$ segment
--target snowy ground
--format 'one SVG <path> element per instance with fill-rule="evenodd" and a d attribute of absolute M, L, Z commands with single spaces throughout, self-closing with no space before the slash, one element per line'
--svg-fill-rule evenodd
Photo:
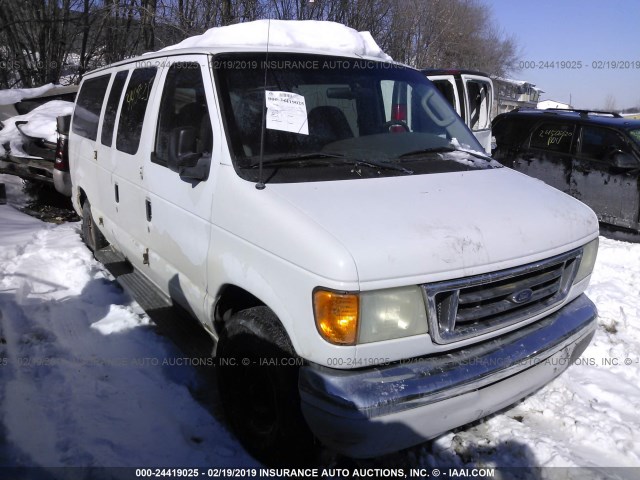
<path fill-rule="evenodd" d="M 230 434 L 214 401 L 205 401 L 207 384 L 191 366 L 179 365 L 184 356 L 168 339 L 158 334 L 152 323 L 108 277 L 79 240 L 79 223 L 52 225 L 22 214 L 17 209 L 26 203 L 16 178 L 0 174 L 0 182 L 6 182 L 9 205 L 0 206 L 0 466 L 141 466 L 259 467 Z M 640 467 L 640 246 L 601 238 L 600 252 L 588 294 L 598 307 L 600 316 L 596 337 L 579 362 L 542 390 L 517 405 L 486 420 L 407 451 L 374 461 L 372 465 L 410 468 L 487 467 Z M 640 469 L 616 471 L 620 478 L 640 478 Z M 562 478 L 582 478 L 580 470 L 562 470 Z M 537 472 L 535 478 L 557 477 L 559 470 Z M 602 470 L 600 479 L 615 474 L 610 470 Z"/>

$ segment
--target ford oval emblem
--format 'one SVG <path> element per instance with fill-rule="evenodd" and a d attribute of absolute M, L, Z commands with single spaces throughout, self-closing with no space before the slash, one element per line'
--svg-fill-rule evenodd
<path fill-rule="evenodd" d="M 508 298 L 514 303 L 521 304 L 531 301 L 534 291 L 528 288 L 516 292 Z"/>

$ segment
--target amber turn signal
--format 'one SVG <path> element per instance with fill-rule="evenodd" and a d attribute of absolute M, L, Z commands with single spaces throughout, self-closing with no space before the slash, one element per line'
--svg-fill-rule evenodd
<path fill-rule="evenodd" d="M 313 303 L 316 326 L 319 332 L 324 339 L 331 343 L 339 345 L 354 345 L 356 342 L 358 326 L 359 298 L 358 293 L 347 293 L 316 289 L 313 295 Z"/>

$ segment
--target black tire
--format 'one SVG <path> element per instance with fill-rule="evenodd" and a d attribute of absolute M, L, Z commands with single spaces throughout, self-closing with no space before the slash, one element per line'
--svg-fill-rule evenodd
<path fill-rule="evenodd" d="M 309 465 L 316 453 L 313 436 L 308 428 L 301 412 L 298 388 L 299 357 L 295 355 L 284 329 L 273 312 L 266 307 L 254 307 L 237 313 L 229 321 L 218 345 L 218 355 L 221 367 L 218 373 L 220 395 L 227 419 L 232 429 L 247 451 L 264 464 L 275 466 Z"/>
<path fill-rule="evenodd" d="M 93 252 L 102 248 L 106 247 L 108 243 L 95 223 L 91 213 L 91 208 L 89 200 L 85 200 L 83 204 L 82 227 L 82 239 L 89 249 Z"/>

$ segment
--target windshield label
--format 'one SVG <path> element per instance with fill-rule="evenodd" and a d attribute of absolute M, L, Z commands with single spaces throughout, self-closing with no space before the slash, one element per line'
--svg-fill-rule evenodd
<path fill-rule="evenodd" d="M 278 91 L 271 91 L 265 90 L 267 114 L 266 128 L 276 130 L 308 135 L 308 128 L 306 102 L 304 96 L 290 92 Z"/>

